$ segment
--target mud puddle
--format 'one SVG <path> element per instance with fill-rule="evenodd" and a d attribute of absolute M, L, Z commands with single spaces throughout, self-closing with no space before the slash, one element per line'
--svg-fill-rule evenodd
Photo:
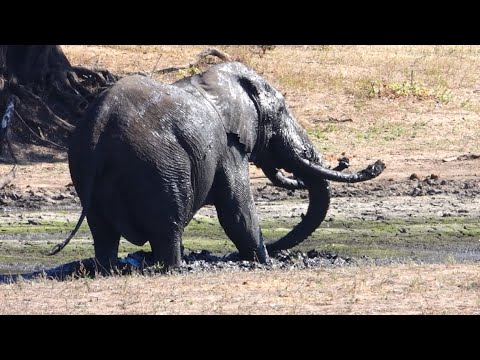
<path fill-rule="evenodd" d="M 280 259 L 276 266 L 334 266 L 369 262 L 384 264 L 411 261 L 427 263 L 463 262 L 480 261 L 480 197 L 473 196 L 479 185 L 475 182 L 455 194 L 450 190 L 431 195 L 386 195 L 392 189 L 384 187 L 376 193 L 374 185 L 367 187 L 334 187 L 330 209 L 326 219 L 310 238 Z M 47 205 L 42 211 L 8 207 L 8 211 L 0 212 L 0 272 L 6 274 L 44 270 L 93 256 L 93 243 L 87 224 L 83 225 L 77 237 L 57 256 L 49 257 L 44 254 L 70 233 L 80 215 L 80 207 L 74 202 L 62 203 L 62 210 Z M 225 257 L 235 251 L 233 244 L 226 236 L 218 222 L 214 208 L 209 206 L 201 209 L 186 229 L 184 236 L 187 271 L 227 268 L 256 268 L 260 264 L 240 262 L 227 263 Z M 305 192 L 288 193 L 269 186 L 254 186 L 257 209 L 266 241 L 272 241 L 286 234 L 300 219 L 307 209 L 308 203 Z M 122 239 L 119 256 L 125 258 L 140 251 L 150 252 L 149 245 L 139 248 Z M 359 194 L 348 196 L 350 191 L 363 191 Z"/>

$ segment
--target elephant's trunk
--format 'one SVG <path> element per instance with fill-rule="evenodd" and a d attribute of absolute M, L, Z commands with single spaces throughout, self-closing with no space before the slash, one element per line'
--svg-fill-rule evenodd
<path fill-rule="evenodd" d="M 300 137 L 303 147 L 289 146 L 283 147 L 285 168 L 301 180 L 297 185 L 298 189 L 306 186 L 309 192 L 309 203 L 307 214 L 303 216 L 301 222 L 297 225 L 286 235 L 280 239 L 266 246 L 269 252 L 273 252 L 291 248 L 299 244 L 311 235 L 320 225 L 325 218 L 330 204 L 330 190 L 328 180 L 340 182 L 347 182 L 352 183 L 366 181 L 377 177 L 385 168 L 384 163 L 379 160 L 362 171 L 354 173 L 343 173 L 340 171 L 347 167 L 345 163 L 332 170 L 322 166 L 320 158 L 306 136 Z M 300 148 L 305 149 L 304 151 L 295 151 Z M 283 142 L 288 145 L 288 140 Z M 285 185 L 285 181 L 280 182 Z"/>
<path fill-rule="evenodd" d="M 377 160 L 374 164 L 370 165 L 365 169 L 355 173 L 343 173 L 339 171 L 328 169 L 300 157 L 297 164 L 297 167 L 302 173 L 322 179 L 333 180 L 331 181 L 353 183 L 366 181 L 374 178 L 381 174 L 385 168 L 385 164 L 381 160 Z"/>
<path fill-rule="evenodd" d="M 326 179 L 321 179 L 313 185 L 309 183 L 306 184 L 309 192 L 309 204 L 307 212 L 302 218 L 301 222 L 294 227 L 288 234 L 274 242 L 266 245 L 267 251 L 271 253 L 291 248 L 299 244 L 311 235 L 320 225 L 325 218 L 330 204 L 330 190 L 329 183 Z"/>

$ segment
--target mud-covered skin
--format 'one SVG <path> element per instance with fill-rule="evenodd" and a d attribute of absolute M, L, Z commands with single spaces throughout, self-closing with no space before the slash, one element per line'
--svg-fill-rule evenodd
<path fill-rule="evenodd" d="M 194 214 L 205 204 L 215 205 L 221 225 L 238 250 L 242 259 L 256 259 L 263 263 L 268 260 L 249 183 L 248 163 L 252 162 L 262 169 L 269 178 L 280 186 L 305 187 L 309 190 L 310 204 L 306 215 L 292 231 L 276 243 L 268 245 L 272 251 L 289 248 L 301 242 L 315 230 L 325 218 L 331 194 L 327 180 L 356 182 L 367 180 L 379 175 L 383 169 L 382 163 L 356 174 L 346 174 L 325 168 L 305 132 L 287 110 L 283 96 L 252 70 L 239 63 L 225 63 L 213 67 L 205 73 L 186 78 L 172 85 L 163 85 L 142 76 L 131 76 L 122 79 L 102 95 L 72 136 L 69 151 L 69 165 L 73 182 L 82 204 L 94 239 L 95 256 L 102 266 L 108 268 L 116 262 L 120 235 L 138 246 L 150 242 L 154 260 L 168 269 L 180 266 L 182 233 Z M 298 180 L 289 180 L 279 173 L 280 168 L 292 172 Z"/>

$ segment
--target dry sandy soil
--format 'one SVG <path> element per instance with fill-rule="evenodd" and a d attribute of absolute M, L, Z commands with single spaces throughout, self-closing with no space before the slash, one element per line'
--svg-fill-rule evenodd
<path fill-rule="evenodd" d="M 478 264 L 462 265 L 417 265 L 413 264 L 382 267 L 324 268 L 288 271 L 223 272 L 149 277 L 141 276 L 128 276 L 111 278 L 85 279 L 61 282 L 44 281 L 24 282 L 0 286 L 0 314 L 7 314 L 476 314 L 480 314 L 480 280 Z"/>
<path fill-rule="evenodd" d="M 480 120 L 480 47 L 458 46 L 278 46 L 261 56 L 254 47 L 225 46 L 221 49 L 254 67 L 285 94 L 290 109 L 331 164 L 343 153 L 350 157 L 352 169 L 359 169 L 379 158 L 387 164 L 387 169 L 379 178 L 365 184 L 333 186 L 334 196 L 329 216 L 333 219 L 396 219 L 462 216 L 471 220 L 480 217 L 480 143 L 478 135 Z M 43 280 L 0 286 L 0 313 L 25 313 L 206 314 L 357 314 L 361 313 L 414 314 L 480 314 L 480 242 L 471 260 L 460 263 L 369 265 L 296 270 L 240 271 L 145 277 L 137 276 L 108 279 L 88 279 L 60 282 Z M 38 148 L 17 150 L 37 155 L 36 161 L 26 161 L 19 168 L 15 182 L 0 193 L 0 209 L 9 214 L 29 209 L 78 208 L 68 171 L 64 153 Z M 175 64 L 189 63 L 204 46 L 63 46 L 67 56 L 76 64 L 105 67 L 116 73 L 149 72 Z M 306 206 L 298 194 L 288 201 L 284 201 L 289 195 L 269 187 L 262 173 L 252 167 L 251 176 L 260 216 L 266 218 L 288 213 L 298 216 Z M 187 73 L 178 72 L 167 75 L 152 74 L 158 81 L 173 81 Z M 11 167 L 0 163 L 0 176 Z M 200 214 L 209 215 L 214 210 L 207 208 Z"/>

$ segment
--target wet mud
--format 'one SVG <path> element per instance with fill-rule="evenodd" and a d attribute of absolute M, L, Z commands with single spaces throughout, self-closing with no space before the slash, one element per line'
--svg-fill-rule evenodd
<path fill-rule="evenodd" d="M 187 229 L 185 235 L 186 254 L 181 268 L 177 270 L 182 272 L 227 270 L 242 271 L 260 268 L 302 268 L 316 266 L 346 266 L 364 263 L 386 264 L 411 261 L 429 263 L 480 261 L 480 182 L 477 178 L 453 180 L 445 180 L 429 177 L 423 179 L 413 178 L 400 181 L 390 181 L 383 179 L 361 184 L 332 184 L 332 201 L 326 220 L 308 240 L 296 248 L 273 255 L 269 264 L 265 265 L 236 259 L 233 246 L 219 226 L 214 207 L 202 208 Z M 79 200 L 72 185 L 59 190 L 37 189 L 23 192 L 10 185 L 0 195 L 0 249 L 3 253 L 0 269 L 1 281 L 11 281 L 14 273 L 22 273 L 25 280 L 40 275 L 59 279 L 80 274 L 95 274 L 98 270 L 92 257 L 93 247 L 87 225 L 82 229 L 68 256 L 58 259 L 56 263 L 42 254 L 68 233 L 80 212 Z M 300 220 L 308 205 L 307 192 L 283 190 L 264 183 L 253 183 L 252 188 L 266 240 L 274 240 L 285 233 Z M 121 263 L 129 270 L 156 273 L 155 266 L 148 271 L 149 248 L 138 249 L 133 245 L 124 249 Z M 11 255 L 7 260 L 6 253 Z"/>

